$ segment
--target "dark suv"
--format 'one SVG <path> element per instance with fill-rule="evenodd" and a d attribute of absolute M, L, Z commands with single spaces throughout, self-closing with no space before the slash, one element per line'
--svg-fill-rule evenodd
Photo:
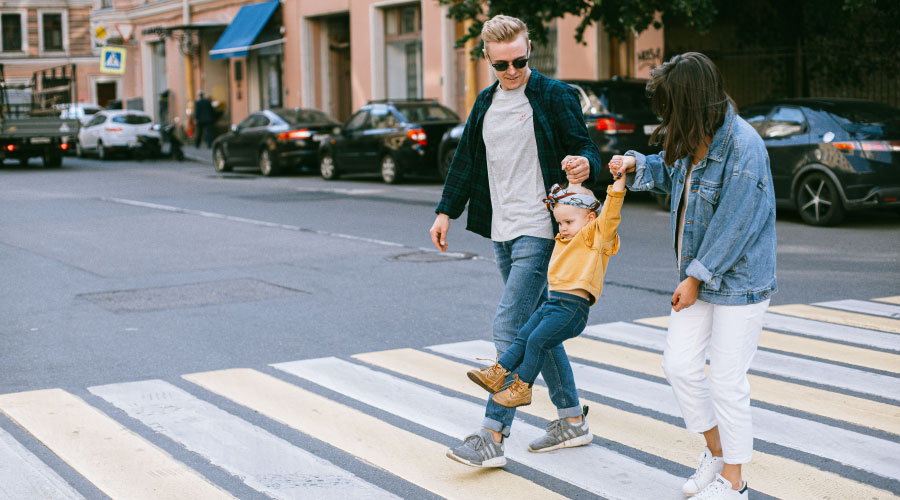
<path fill-rule="evenodd" d="M 333 180 L 346 173 L 380 172 L 383 181 L 390 184 L 399 182 L 405 174 L 420 174 L 433 175 L 438 173 L 438 150 L 440 139 L 445 132 L 459 123 L 460 119 L 454 112 L 432 99 L 406 100 L 389 99 L 369 102 L 348 119 L 345 124 L 323 140 L 320 155 L 320 172 L 323 179 Z"/>
<path fill-rule="evenodd" d="M 661 148 L 648 145 L 650 133 L 658 126 L 661 120 L 651 109 L 649 100 L 646 96 L 646 80 L 632 79 L 621 79 L 617 77 L 610 80 L 591 81 L 587 80 L 562 80 L 574 88 L 578 93 L 589 134 L 601 153 L 601 158 L 605 165 L 613 155 L 622 154 L 630 149 L 646 154 L 658 153 Z M 464 128 L 463 124 L 445 133 L 441 146 L 441 161 L 440 174 L 445 177 Z M 612 177 L 604 167 L 601 171 L 601 179 L 612 183 Z"/>

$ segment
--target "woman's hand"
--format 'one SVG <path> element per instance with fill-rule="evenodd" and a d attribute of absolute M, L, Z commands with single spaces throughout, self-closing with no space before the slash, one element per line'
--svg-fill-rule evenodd
<path fill-rule="evenodd" d="M 676 289 L 672 297 L 672 309 L 677 312 L 692 306 L 696 301 L 698 297 L 700 282 L 701 281 L 692 276 L 688 276 L 685 280 L 682 281 Z"/>
<path fill-rule="evenodd" d="M 614 178 L 617 178 L 635 170 L 636 160 L 634 156 L 614 155 L 607 165 Z"/>

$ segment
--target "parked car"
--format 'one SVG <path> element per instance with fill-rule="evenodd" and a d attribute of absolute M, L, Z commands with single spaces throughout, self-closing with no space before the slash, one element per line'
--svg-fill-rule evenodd
<path fill-rule="evenodd" d="M 83 127 L 87 125 L 96 113 L 104 109 L 99 106 L 94 104 L 84 103 L 66 103 L 56 105 L 56 109 L 58 109 L 60 113 L 60 118 L 67 119 L 78 119 Z"/>
<path fill-rule="evenodd" d="M 795 208 L 804 222 L 820 227 L 839 224 L 848 211 L 871 208 L 900 211 L 900 109 L 867 100 L 806 98 L 777 100 L 748 106 L 739 113 L 762 135 L 769 155 L 776 200 L 780 205 Z"/>
<path fill-rule="evenodd" d="M 231 131 L 216 138 L 212 144 L 214 165 L 217 172 L 226 172 L 237 166 L 256 166 L 265 177 L 275 175 L 287 169 L 300 167 L 312 170 L 318 165 L 319 137 L 325 134 L 330 134 L 340 123 L 322 112 L 314 109 L 286 108 L 260 110 L 251 114 L 238 125 L 232 125 Z"/>
<path fill-rule="evenodd" d="M 440 139 L 447 130 L 460 123 L 459 116 L 433 99 L 403 100 L 389 99 L 387 100 L 371 101 L 350 117 L 348 121 L 331 136 L 323 141 L 320 157 L 320 172 L 322 177 L 329 180 L 334 179 L 345 173 L 380 172 L 382 179 L 389 184 L 397 183 L 407 174 L 420 174 L 433 175 L 438 173 L 438 154 Z"/>
<path fill-rule="evenodd" d="M 649 145 L 649 137 L 653 130 L 660 124 L 661 120 L 651 109 L 649 100 L 646 95 L 646 80 L 613 78 L 609 80 L 564 80 L 578 92 L 588 131 L 591 138 L 600 151 L 604 165 L 613 155 L 622 154 L 629 150 L 634 150 L 647 154 L 654 154 L 661 149 L 657 146 Z M 463 124 L 447 132 L 442 139 L 440 150 L 440 174 L 445 178 L 463 130 Z M 612 182 L 611 174 L 605 169 L 601 169 L 602 181 Z"/>
<path fill-rule="evenodd" d="M 114 154 L 122 152 L 129 154 L 137 153 L 153 155 L 159 151 L 160 143 L 160 135 L 158 131 L 154 130 L 151 117 L 143 111 L 133 110 L 103 110 L 96 113 L 87 124 L 79 129 L 76 145 L 76 153 L 80 158 L 91 152 L 95 152 L 100 160 L 107 160 Z"/>

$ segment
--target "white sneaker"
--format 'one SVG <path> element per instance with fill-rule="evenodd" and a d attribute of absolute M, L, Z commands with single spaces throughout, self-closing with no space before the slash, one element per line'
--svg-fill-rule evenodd
<path fill-rule="evenodd" d="M 732 488 L 732 483 L 725 479 L 720 474 L 716 474 L 715 480 L 708 485 L 697 495 L 693 496 L 691 500 L 748 500 L 749 497 L 747 484 L 745 480 L 743 486 L 739 491 Z"/>
<path fill-rule="evenodd" d="M 699 465 L 695 473 L 689 477 L 682 487 L 683 494 L 687 496 L 692 496 L 697 494 L 716 479 L 716 475 L 722 472 L 724 461 L 723 457 L 714 457 L 708 447 L 706 447 L 700 457 L 699 461 Z"/>

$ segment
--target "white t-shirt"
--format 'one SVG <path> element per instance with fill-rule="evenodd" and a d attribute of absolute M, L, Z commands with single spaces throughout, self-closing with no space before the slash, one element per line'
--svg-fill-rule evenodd
<path fill-rule="evenodd" d="M 550 239 L 554 237 L 549 213 L 542 202 L 546 195 L 537 150 L 533 119 L 533 111 L 525 93 L 525 85 L 513 90 L 504 90 L 498 85 L 484 119 L 482 131 L 485 146 L 492 211 L 491 240 L 499 242 L 508 241 L 523 235 Z"/>

